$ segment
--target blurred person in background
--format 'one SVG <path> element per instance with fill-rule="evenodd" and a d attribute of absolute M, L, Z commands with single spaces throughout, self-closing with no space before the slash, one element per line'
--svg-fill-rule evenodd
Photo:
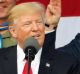
<path fill-rule="evenodd" d="M 8 26 L 9 22 L 8 23 L 7 17 L 8 13 L 12 8 L 13 7 L 16 5 L 16 1 L 19 1 L 17 0 L 0 0 L 0 48 L 4 48 L 15 45 L 16 43 L 16 42 L 11 36 L 8 30 Z"/>

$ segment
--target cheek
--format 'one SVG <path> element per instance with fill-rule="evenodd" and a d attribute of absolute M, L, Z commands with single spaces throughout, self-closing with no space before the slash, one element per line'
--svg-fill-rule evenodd
<path fill-rule="evenodd" d="M 7 3 L 12 4 L 10 3 L 15 4 L 17 0 L 7 0 Z"/>
<path fill-rule="evenodd" d="M 41 40 L 43 40 L 45 35 L 45 26 L 43 25 L 39 27 L 39 28 L 41 35 Z"/>
<path fill-rule="evenodd" d="M 45 36 L 45 27 L 43 26 L 41 27 L 40 28 L 41 36 L 39 40 L 41 47 L 43 45 Z"/>
<path fill-rule="evenodd" d="M 42 33 L 43 35 L 45 32 L 45 26 L 41 26 L 40 29 L 40 30 Z"/>
<path fill-rule="evenodd" d="M 23 44 L 23 42 L 24 42 L 27 37 L 28 39 L 29 33 L 21 30 L 20 29 L 17 33 L 16 37 L 17 41 L 21 44 Z"/>
<path fill-rule="evenodd" d="M 31 28 L 22 28 L 18 29 L 17 33 L 18 31 L 17 36 L 23 39 L 24 37 L 24 39 L 30 36 L 31 32 Z"/>
<path fill-rule="evenodd" d="M 9 7 L 10 10 L 15 4 L 16 6 L 16 0 L 8 0 L 7 3 Z"/>

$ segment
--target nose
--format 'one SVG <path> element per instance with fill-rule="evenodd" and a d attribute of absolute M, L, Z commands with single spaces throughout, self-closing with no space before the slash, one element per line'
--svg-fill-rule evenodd
<path fill-rule="evenodd" d="M 35 22 L 34 22 L 32 27 L 32 31 L 35 32 L 39 30 L 39 25 Z"/>

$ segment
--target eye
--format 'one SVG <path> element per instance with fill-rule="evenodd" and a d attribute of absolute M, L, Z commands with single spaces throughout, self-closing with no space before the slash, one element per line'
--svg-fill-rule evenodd
<path fill-rule="evenodd" d="M 39 20 L 35 22 L 42 24 L 44 22 L 41 20 Z"/>
<path fill-rule="evenodd" d="M 24 25 L 30 25 L 32 23 L 30 21 L 26 21 L 28 22 L 24 23 Z"/>

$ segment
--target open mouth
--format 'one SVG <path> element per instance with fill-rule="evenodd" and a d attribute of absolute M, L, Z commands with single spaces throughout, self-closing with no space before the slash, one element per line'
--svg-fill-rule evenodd
<path fill-rule="evenodd" d="M 38 39 L 40 36 L 40 34 L 35 34 L 37 35 L 31 36 L 34 37 L 36 39 Z"/>
<path fill-rule="evenodd" d="M 6 8 L 8 6 L 6 5 L 2 5 L 0 4 L 1 9 L 2 8 Z"/>

